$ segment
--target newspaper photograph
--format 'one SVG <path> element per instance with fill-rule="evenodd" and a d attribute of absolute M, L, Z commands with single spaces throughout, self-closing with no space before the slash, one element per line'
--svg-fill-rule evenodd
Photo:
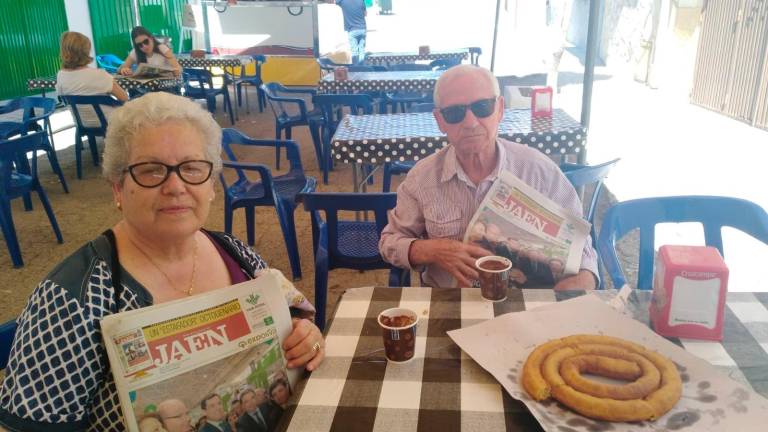
<path fill-rule="evenodd" d="M 280 290 L 280 280 L 276 275 L 266 272 L 254 280 L 188 298 L 109 316 L 102 321 L 103 336 L 124 416 L 125 425 L 129 431 L 271 431 L 276 427 L 298 378 L 298 371 L 287 369 L 281 341 L 290 334 L 292 327 L 290 313 Z"/>
<path fill-rule="evenodd" d="M 139 63 L 133 73 L 132 77 L 137 78 L 144 78 L 167 77 L 174 77 L 174 69 L 161 66 L 150 65 L 146 63 Z"/>
<path fill-rule="evenodd" d="M 510 259 L 514 265 L 509 279 L 518 287 L 553 285 L 564 276 L 577 273 L 581 263 L 582 251 L 590 231 L 590 224 L 579 215 L 561 207 L 507 171 L 502 171 L 490 189 L 467 227 L 464 242 L 478 245 L 497 255 Z"/>

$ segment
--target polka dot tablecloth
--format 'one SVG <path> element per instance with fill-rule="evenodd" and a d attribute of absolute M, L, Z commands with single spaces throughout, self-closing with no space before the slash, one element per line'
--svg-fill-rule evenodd
<path fill-rule="evenodd" d="M 468 49 L 459 49 L 461 50 L 441 51 L 436 51 L 426 55 L 420 55 L 414 52 L 380 52 L 367 54 L 364 63 L 371 65 L 382 65 L 406 63 L 413 63 L 419 60 L 426 60 L 449 59 L 466 60 L 468 57 Z"/>
<path fill-rule="evenodd" d="M 189 56 L 179 56 L 178 59 L 180 65 L 185 68 L 233 67 L 249 64 L 255 60 L 251 56 L 207 56 L 203 58 L 193 58 Z"/>
<path fill-rule="evenodd" d="M 403 114 L 382 114 L 358 116 L 345 116 L 340 123 L 332 140 L 332 156 L 335 160 L 346 163 L 363 163 L 380 164 L 393 161 L 420 160 L 448 144 L 447 137 L 440 132 L 432 113 L 405 113 Z M 548 155 L 578 154 L 584 151 L 585 138 L 586 132 L 580 123 L 561 110 L 555 109 L 551 118 L 531 118 L 530 110 L 506 110 L 499 128 L 499 137 L 535 148 Z"/>
<path fill-rule="evenodd" d="M 169 78 L 135 79 L 127 77 L 116 77 L 117 82 L 124 90 L 143 89 L 151 91 L 156 91 L 163 90 L 183 85 L 182 79 Z M 47 77 L 43 78 L 36 78 L 27 80 L 28 90 L 51 90 L 55 89 L 56 81 L 56 77 Z"/>
<path fill-rule="evenodd" d="M 329 73 L 318 82 L 318 93 L 351 93 L 363 91 L 394 91 L 431 92 L 442 71 L 394 71 L 390 72 L 348 72 L 348 80 L 335 80 L 333 74 Z"/>

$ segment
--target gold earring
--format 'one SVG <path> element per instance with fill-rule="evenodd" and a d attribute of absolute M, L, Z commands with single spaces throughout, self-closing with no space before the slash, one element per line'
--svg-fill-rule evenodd
<path fill-rule="evenodd" d="M 116 207 L 120 210 L 122 210 L 121 202 L 117 201 L 116 203 Z"/>

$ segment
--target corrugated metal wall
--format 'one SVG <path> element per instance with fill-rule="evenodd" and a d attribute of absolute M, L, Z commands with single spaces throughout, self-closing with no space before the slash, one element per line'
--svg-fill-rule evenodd
<path fill-rule="evenodd" d="M 139 0 L 139 11 L 142 24 L 152 32 L 161 35 L 172 37 L 173 51 L 178 52 L 180 38 L 179 34 L 181 25 L 181 19 L 183 10 L 184 0 Z M 182 42 L 182 50 L 187 50 L 191 49 L 191 38 L 186 38 L 188 39 Z"/>
<path fill-rule="evenodd" d="M 55 75 L 59 68 L 58 49 L 60 34 L 68 28 L 63 0 L 37 0 L 33 2 L 13 2 L 3 0 L 0 16 L 0 58 L 6 60 L 0 62 L 0 75 L 3 83 L 0 87 L 0 99 L 16 97 L 28 94 L 25 80 L 36 77 Z"/>
<path fill-rule="evenodd" d="M 735 1 L 709 1 L 704 9 L 691 100 L 695 104 L 718 111 L 730 116 L 768 129 L 768 76 L 766 54 L 768 50 L 768 3 L 764 0 L 737 0 Z"/>
<path fill-rule="evenodd" d="M 112 0 L 108 1 L 98 0 L 88 0 L 94 46 L 96 55 L 113 54 L 121 58 L 125 58 L 132 48 L 130 33 L 135 24 L 133 11 L 131 6 L 132 0 Z"/>

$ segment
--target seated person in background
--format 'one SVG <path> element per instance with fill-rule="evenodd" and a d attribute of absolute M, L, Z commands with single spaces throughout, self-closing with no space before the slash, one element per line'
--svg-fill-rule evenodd
<path fill-rule="evenodd" d="M 209 113 L 188 99 L 162 92 L 149 94 L 127 103 L 113 113 L 105 141 L 102 172 L 112 188 L 115 205 L 122 217 L 115 225 L 86 244 L 54 268 L 35 289 L 17 321 L 18 327 L 0 391 L 0 425 L 15 431 L 62 430 L 125 431 L 117 393 L 100 332 L 100 321 L 107 315 L 149 306 L 219 289 L 254 278 L 267 266 L 258 254 L 232 236 L 203 229 L 214 197 L 214 180 L 221 169 L 221 129 Z M 293 318 L 293 331 L 283 342 L 287 367 L 314 370 L 324 358 L 324 343 L 321 333 L 311 320 L 315 309 L 293 286 L 280 286 Z"/>
<path fill-rule="evenodd" d="M 433 112 L 441 131 L 446 134 L 450 145 L 417 163 L 397 190 L 397 206 L 389 214 L 389 222 L 382 232 L 379 247 L 384 260 L 398 267 L 420 269 L 425 265 L 424 282 L 433 287 L 470 286 L 479 277 L 474 267 L 475 259 L 493 253 L 479 246 L 462 242 L 468 224 L 500 171 L 507 170 L 561 206 L 582 215 L 582 206 L 577 193 L 556 164 L 536 149 L 497 138 L 498 127 L 503 115 L 504 102 L 496 79 L 490 71 L 473 65 L 461 65 L 444 72 L 438 80 L 434 90 L 435 108 Z M 580 272 L 556 282 L 554 289 L 594 289 L 597 281 L 597 257 L 589 238 L 584 246 Z"/>
<path fill-rule="evenodd" d="M 170 48 L 164 44 L 160 43 L 147 29 L 141 26 L 135 26 L 131 33 L 131 38 L 134 47 L 118 70 L 118 74 L 129 76 L 133 73 L 131 68 L 133 64 L 146 63 L 149 65 L 173 69 L 175 75 L 180 77 L 181 71 L 181 67 Z"/>
<path fill-rule="evenodd" d="M 86 36 L 80 33 L 67 31 L 62 34 L 60 40 L 60 57 L 62 64 L 62 68 L 57 75 L 56 91 L 58 95 L 80 95 L 84 96 L 103 95 L 111 95 L 121 101 L 127 101 L 129 97 L 125 90 L 117 84 L 113 76 L 102 69 L 93 68 L 88 65 L 94 60 L 90 57 L 91 43 Z M 100 124 L 96 113 L 91 106 L 84 106 L 80 111 L 84 125 L 89 126 L 96 126 Z M 101 107 L 105 116 L 109 116 L 114 107 L 106 106 Z"/>

